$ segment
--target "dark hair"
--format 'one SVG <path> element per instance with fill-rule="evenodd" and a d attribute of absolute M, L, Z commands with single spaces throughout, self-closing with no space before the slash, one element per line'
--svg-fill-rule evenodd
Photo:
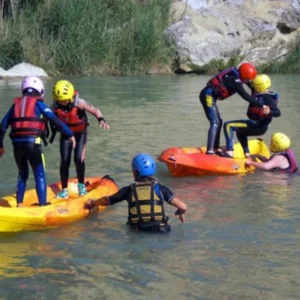
<path fill-rule="evenodd" d="M 23 90 L 23 96 L 32 96 L 36 97 L 41 96 L 39 92 L 37 90 L 30 88 L 26 88 L 28 89 Z"/>

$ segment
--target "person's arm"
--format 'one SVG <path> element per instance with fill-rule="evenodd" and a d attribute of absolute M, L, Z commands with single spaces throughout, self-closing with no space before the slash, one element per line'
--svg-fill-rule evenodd
<path fill-rule="evenodd" d="M 177 208 L 177 212 L 176 210 L 175 215 L 178 215 L 182 223 L 186 222 L 185 221 L 185 214 L 187 210 L 187 205 L 177 197 L 176 196 L 172 198 L 172 199 L 169 203 Z"/>
<path fill-rule="evenodd" d="M 3 118 L 0 124 L 0 149 L 3 149 L 0 152 L 0 157 L 4 154 L 3 141 L 7 130 L 10 125 L 11 119 L 11 118 L 13 111 L 14 106 L 12 105 L 8 112 L 6 114 Z"/>
<path fill-rule="evenodd" d="M 60 120 L 57 117 L 53 112 L 47 105 L 40 101 L 37 101 L 37 105 L 40 110 L 41 114 L 48 120 L 49 120 L 51 124 L 55 126 L 58 131 L 59 131 L 63 134 L 69 137 L 69 138 L 73 137 L 73 133 L 66 124 L 65 124 Z"/>
<path fill-rule="evenodd" d="M 89 210 L 95 207 L 100 206 L 105 206 L 114 205 L 114 204 L 128 199 L 128 196 L 131 191 L 131 187 L 129 186 L 121 188 L 118 192 L 110 196 L 104 196 L 100 198 L 93 200 L 95 199 L 90 199 L 85 202 L 84 204 L 84 208 Z"/>
<path fill-rule="evenodd" d="M 255 97 L 251 96 L 244 88 L 242 83 L 240 79 L 233 76 L 226 76 L 228 77 L 224 78 L 224 83 L 228 89 L 234 91 L 238 94 L 245 100 L 250 103 L 262 108 L 264 106 L 257 101 Z"/>
<path fill-rule="evenodd" d="M 257 159 L 258 159 L 263 162 L 269 161 L 268 160 L 268 158 L 259 154 L 253 154 L 255 155 L 250 155 L 251 158 L 255 160 L 253 161 L 257 161 Z"/>
<path fill-rule="evenodd" d="M 265 105 L 270 107 L 270 111 L 269 115 L 272 117 L 279 117 L 281 116 L 281 112 L 274 100 L 274 97 L 270 95 L 267 95 L 264 100 L 264 103 Z"/>
<path fill-rule="evenodd" d="M 174 195 L 172 191 L 164 185 L 158 184 L 158 189 L 164 201 L 168 202 L 168 203 L 177 208 L 177 210 L 174 215 L 178 215 L 181 222 L 185 222 L 185 214 L 187 210 L 187 206 L 184 202 Z"/>
<path fill-rule="evenodd" d="M 82 99 L 79 99 L 77 104 L 79 109 L 81 109 L 91 114 L 98 120 L 100 127 L 103 127 L 104 129 L 108 129 L 110 128 L 108 124 L 106 122 L 100 110 L 92 105 L 86 101 Z"/>
<path fill-rule="evenodd" d="M 246 164 L 252 166 L 253 166 L 262 170 L 264 170 L 268 171 L 273 169 L 276 168 L 284 169 L 288 167 L 289 165 L 288 160 L 282 155 L 277 155 L 275 156 L 266 162 L 255 162 L 249 159 L 247 159 Z"/>

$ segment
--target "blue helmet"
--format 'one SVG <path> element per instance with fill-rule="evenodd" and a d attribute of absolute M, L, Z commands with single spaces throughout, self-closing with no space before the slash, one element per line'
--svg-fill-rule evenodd
<path fill-rule="evenodd" d="M 156 173 L 156 164 L 155 160 L 151 155 L 144 153 L 139 153 L 133 158 L 132 163 L 132 169 L 133 173 L 138 175 L 139 177 L 152 176 Z"/>

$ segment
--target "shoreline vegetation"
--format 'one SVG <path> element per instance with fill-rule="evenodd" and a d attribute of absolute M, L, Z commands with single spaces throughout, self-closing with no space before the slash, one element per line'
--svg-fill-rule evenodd
<path fill-rule="evenodd" d="M 7 69 L 21 62 L 26 62 L 44 69 L 48 74 L 55 75 L 61 74 L 70 75 L 136 75 L 149 74 L 151 69 L 162 70 L 156 73 L 175 73 L 178 66 L 175 61 L 176 47 L 168 38 L 165 33 L 165 29 L 170 25 L 171 8 L 172 0 L 36 0 L 32 1 L 20 1 L 20 6 L 14 14 L 3 19 L 0 24 L 0 67 Z M 300 48 L 299 46 L 282 61 L 274 61 L 258 66 L 258 71 L 272 73 L 300 73 Z M 205 66 L 198 66 L 186 63 L 192 71 L 187 73 L 206 74 L 211 74 L 232 65 L 236 65 L 244 58 L 239 55 L 235 55 L 227 61 L 215 59 Z"/>

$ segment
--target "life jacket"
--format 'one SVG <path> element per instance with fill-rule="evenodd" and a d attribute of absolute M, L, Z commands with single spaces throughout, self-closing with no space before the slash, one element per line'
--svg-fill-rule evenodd
<path fill-rule="evenodd" d="M 35 97 L 29 96 L 25 96 L 23 97 L 14 99 L 14 106 L 13 115 L 11 121 L 11 129 L 10 136 L 11 138 L 31 136 L 44 138 L 45 134 L 46 126 L 45 120 L 39 116 L 35 114 L 36 102 L 39 101 L 43 101 L 43 100 Z"/>
<path fill-rule="evenodd" d="M 230 92 L 224 84 L 223 79 L 223 78 L 228 75 L 233 75 L 239 78 L 239 74 L 237 69 L 235 67 L 231 67 L 231 68 L 226 69 L 221 72 L 207 82 L 207 86 L 213 89 L 214 94 L 218 100 L 223 100 L 229 97 L 235 93 L 236 92 L 231 91 Z"/>
<path fill-rule="evenodd" d="M 279 152 L 273 155 L 270 159 L 275 156 L 278 155 L 284 155 L 287 159 L 289 163 L 289 167 L 286 169 L 280 169 L 279 171 L 290 173 L 298 172 L 297 171 L 298 169 L 296 157 L 293 150 L 290 147 L 288 150 L 281 152 Z"/>
<path fill-rule="evenodd" d="M 139 229 L 143 230 L 144 226 L 146 228 L 149 223 L 158 230 L 154 231 L 159 231 L 160 227 L 170 226 L 167 223 L 167 219 L 165 216 L 163 200 L 158 197 L 155 192 L 156 180 L 151 182 L 143 183 L 135 183 L 131 185 L 132 190 L 131 195 L 128 201 L 128 224 L 134 225 Z"/>
<path fill-rule="evenodd" d="M 254 120 L 271 119 L 272 117 L 273 116 L 265 115 L 264 116 L 262 109 L 259 107 L 252 104 L 251 103 L 248 107 L 247 114 L 248 118 Z M 266 93 L 254 94 L 259 104 L 263 105 L 265 104 L 264 101 L 265 97 L 268 95 L 272 96 L 276 105 L 278 105 L 278 102 L 279 96 L 277 93 L 270 92 Z"/>
<path fill-rule="evenodd" d="M 71 104 L 71 109 L 67 111 L 62 106 L 54 105 L 54 112 L 60 120 L 68 126 L 73 133 L 80 133 L 85 131 L 88 125 L 86 116 L 85 115 L 81 118 L 80 119 L 79 114 L 80 108 L 79 110 L 78 105 L 79 95 L 77 91 L 74 94 L 74 99 L 75 97 L 74 103 Z"/>

